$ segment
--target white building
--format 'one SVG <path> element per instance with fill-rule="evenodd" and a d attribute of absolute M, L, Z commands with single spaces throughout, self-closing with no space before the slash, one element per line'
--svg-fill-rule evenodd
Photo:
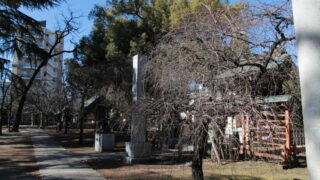
<path fill-rule="evenodd" d="M 55 89 L 61 87 L 62 81 L 63 73 L 62 69 L 63 55 L 61 54 L 49 60 L 49 61 L 41 70 L 38 74 L 35 82 L 39 82 L 50 89 Z M 19 58 L 14 54 L 13 61 L 13 66 L 12 71 L 27 81 L 30 79 L 34 71 L 39 65 L 41 61 L 25 55 L 21 58 Z M 40 23 L 42 23 L 43 36 L 36 36 L 36 42 L 39 47 L 48 50 L 51 48 L 56 39 L 55 31 L 48 30 L 45 26 L 46 22 L 44 21 Z M 63 40 L 55 49 L 56 52 L 62 51 L 64 47 Z"/>

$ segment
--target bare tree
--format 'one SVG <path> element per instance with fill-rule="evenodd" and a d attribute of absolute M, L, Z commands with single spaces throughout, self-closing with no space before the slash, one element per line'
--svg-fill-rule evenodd
<path fill-rule="evenodd" d="M 62 86 L 62 87 L 54 89 L 49 89 L 43 84 L 47 83 L 45 81 L 43 82 L 36 82 L 31 89 L 27 98 L 24 115 L 25 114 L 29 114 L 31 116 L 32 120 L 36 120 L 32 116 L 36 114 L 41 114 L 41 120 L 40 118 L 39 128 L 45 128 L 48 123 L 48 117 L 53 118 L 62 112 L 65 107 L 69 105 L 68 100 L 67 93 L 65 87 Z"/>
<path fill-rule="evenodd" d="M 209 128 L 214 132 L 210 138 L 212 143 L 218 142 L 219 138 L 224 138 L 224 130 L 228 116 L 234 116 L 241 113 L 252 114 L 257 114 L 262 107 L 257 102 L 259 98 L 272 95 L 278 95 L 283 93 L 282 84 L 291 78 L 290 74 L 294 65 L 291 58 L 286 51 L 290 41 L 294 40 L 292 33 L 292 19 L 287 0 L 280 5 L 270 7 L 264 6 L 258 10 L 254 7 L 222 8 L 212 10 L 205 5 L 208 11 L 195 14 L 188 14 L 180 27 L 165 36 L 149 56 L 147 77 L 145 81 L 145 87 L 148 95 L 143 100 L 144 106 L 150 125 L 158 124 L 161 131 L 171 130 L 170 126 L 182 127 L 178 132 L 180 137 L 178 141 L 185 141 L 178 144 L 192 143 L 194 147 L 194 153 L 192 163 L 192 175 L 194 179 L 203 179 L 202 161 L 208 137 Z M 184 126 L 189 128 L 188 133 L 183 133 Z M 222 152 L 215 149 L 215 153 Z M 215 156 L 219 159 L 220 153 Z"/>
<path fill-rule="evenodd" d="M 23 39 L 18 36 L 13 40 L 17 41 L 20 46 L 20 53 L 27 53 L 31 56 L 36 57 L 34 58 L 40 59 L 40 65 L 39 63 L 28 82 L 21 81 L 22 92 L 19 101 L 14 124 L 12 130 L 18 132 L 20 123 L 22 118 L 22 114 L 27 95 L 32 86 L 34 81 L 35 81 L 36 77 L 40 71 L 48 62 L 52 57 L 58 56 L 64 53 L 72 52 L 75 50 L 65 50 L 57 51 L 57 47 L 62 43 L 65 37 L 73 33 L 75 33 L 78 29 L 77 25 L 75 21 L 76 17 L 75 18 L 71 13 L 71 17 L 65 19 L 64 26 L 61 30 L 55 32 L 55 39 L 49 49 L 44 49 L 38 46 L 35 41 L 31 41 L 34 47 L 30 50 L 30 39 Z M 31 38 L 31 40 L 33 39 L 35 38 Z"/>
<path fill-rule="evenodd" d="M 0 93 L 1 102 L 0 107 L 0 136 L 2 133 L 2 127 L 3 123 L 7 116 L 7 113 L 6 113 L 8 110 L 6 104 L 8 104 L 9 98 L 11 98 L 7 95 L 9 95 L 10 88 L 11 86 L 10 77 L 10 73 L 8 73 L 5 69 L 1 72 L 0 77 L 0 88 L 1 86 Z"/>
<path fill-rule="evenodd" d="M 3 125 L 5 121 L 7 121 L 8 129 L 9 132 L 10 130 L 10 123 L 12 116 L 12 110 L 15 108 L 13 102 L 17 100 L 15 98 L 13 89 L 15 89 L 17 93 L 21 92 L 21 88 L 20 90 L 19 85 L 21 83 L 22 79 L 18 76 L 12 73 L 11 69 L 9 69 L 7 65 L 3 64 L 1 68 L 0 77 L 1 82 L 0 87 L 0 95 L 1 101 L 0 105 L 1 113 L 0 121 L 1 126 L 0 128 L 0 132 L 2 132 L 2 125 Z M 4 60 L 8 62 L 10 61 Z"/>

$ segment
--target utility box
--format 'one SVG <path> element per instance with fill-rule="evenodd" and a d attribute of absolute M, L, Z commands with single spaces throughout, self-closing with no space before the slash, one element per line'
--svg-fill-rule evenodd
<path fill-rule="evenodd" d="M 102 152 L 106 151 L 110 151 L 114 149 L 115 143 L 115 138 L 114 134 L 104 133 L 95 133 L 95 151 Z"/>

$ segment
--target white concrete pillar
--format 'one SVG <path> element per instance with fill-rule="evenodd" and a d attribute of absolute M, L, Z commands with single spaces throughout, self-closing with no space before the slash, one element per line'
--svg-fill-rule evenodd
<path fill-rule="evenodd" d="M 144 67 L 147 61 L 146 57 L 141 55 L 137 55 L 133 57 L 133 68 L 132 91 L 132 97 L 133 99 L 132 106 L 131 133 L 131 141 L 126 143 L 126 150 L 127 156 L 125 160 L 128 164 L 138 163 L 142 163 L 149 160 L 151 153 L 151 144 L 146 142 L 146 120 L 144 114 L 143 109 L 141 109 L 140 100 L 144 96 L 143 92 L 143 80 L 145 72 Z"/>
<path fill-rule="evenodd" d="M 298 55 L 300 79 L 302 98 L 304 125 L 306 143 L 307 162 L 309 179 L 312 180 L 320 180 L 320 0 L 293 0 L 293 9 L 295 28 L 298 47 Z"/>
<path fill-rule="evenodd" d="M 141 107 L 140 102 L 139 102 L 144 95 L 143 92 L 143 84 L 142 82 L 145 74 L 144 67 L 147 61 L 147 57 L 140 55 L 135 55 L 133 58 L 133 68 L 132 89 L 132 96 L 133 100 L 132 105 L 132 110 L 131 131 L 131 142 L 145 142 L 146 129 L 146 125 L 145 118 L 142 111 L 141 112 Z"/>

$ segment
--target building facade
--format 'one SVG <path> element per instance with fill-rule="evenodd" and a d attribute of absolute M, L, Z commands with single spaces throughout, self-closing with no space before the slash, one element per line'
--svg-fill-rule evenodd
<path fill-rule="evenodd" d="M 63 68 L 63 54 L 56 56 L 49 60 L 47 64 L 41 70 L 38 74 L 35 80 L 35 83 L 39 84 L 48 88 L 49 89 L 58 89 L 62 86 Z M 21 77 L 26 81 L 30 80 L 34 71 L 40 65 L 41 61 L 27 55 L 25 55 L 21 58 L 17 58 L 19 57 L 15 55 L 13 57 L 13 62 L 12 69 L 13 73 Z M 56 40 L 56 31 L 51 31 L 46 28 L 46 21 L 40 23 L 44 26 L 42 26 L 43 34 L 42 36 L 35 36 L 36 44 L 41 48 L 48 50 L 52 47 Z M 57 52 L 62 51 L 64 47 L 63 41 L 60 42 L 53 51 Z"/>

